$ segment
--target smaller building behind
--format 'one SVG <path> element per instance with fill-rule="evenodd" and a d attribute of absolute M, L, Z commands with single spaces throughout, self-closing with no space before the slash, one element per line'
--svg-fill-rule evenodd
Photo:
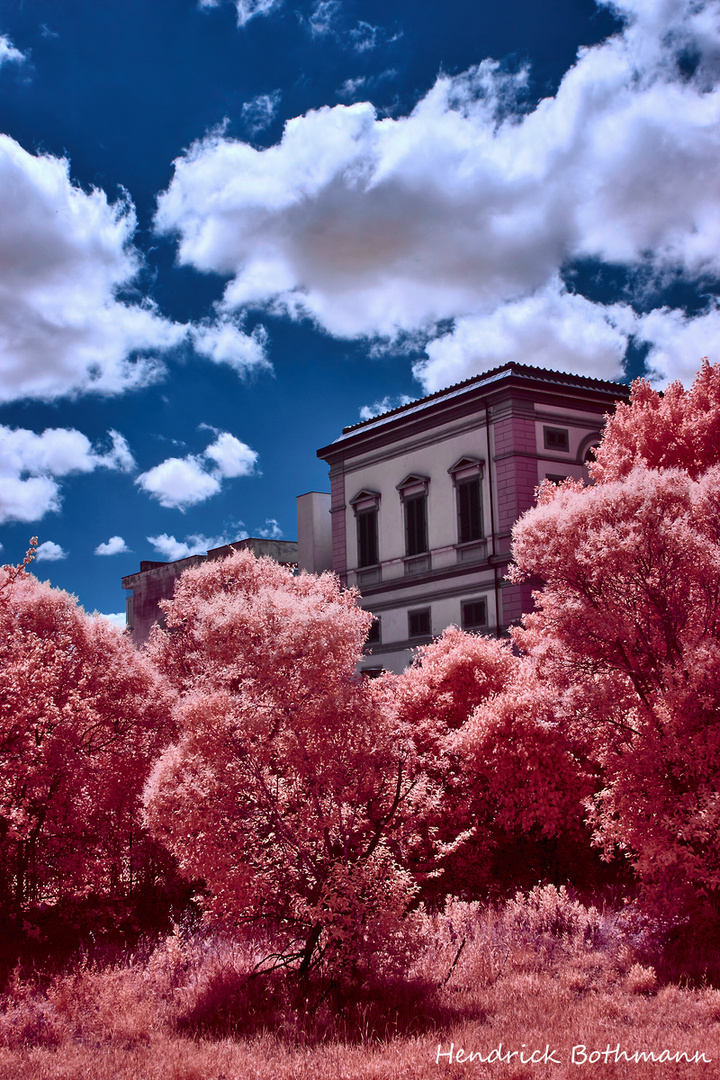
<path fill-rule="evenodd" d="M 298 545 L 296 541 L 289 541 L 250 537 L 208 551 L 207 554 L 197 554 L 173 562 L 141 561 L 139 572 L 122 578 L 123 589 L 131 591 L 131 596 L 126 598 L 126 627 L 130 632 L 134 644 L 139 647 L 147 641 L 153 624 L 159 622 L 162 626 L 162 614 L 158 601 L 173 598 L 176 582 L 186 568 L 200 564 L 209 559 L 221 559 L 237 550 L 250 550 L 257 556 L 268 556 L 283 565 L 298 566 Z"/>

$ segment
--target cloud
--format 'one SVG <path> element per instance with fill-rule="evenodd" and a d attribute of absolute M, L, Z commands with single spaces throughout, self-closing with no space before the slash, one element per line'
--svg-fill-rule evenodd
<path fill-rule="evenodd" d="M 219 493 L 221 484 L 217 476 L 207 472 L 201 460 L 192 456 L 181 459 L 177 458 L 169 458 L 138 477 L 136 483 L 152 497 L 158 500 L 163 507 L 184 510 L 191 506 L 198 504 Z"/>
<path fill-rule="evenodd" d="M 220 492 L 223 479 L 252 475 L 255 470 L 258 454 L 228 432 L 219 432 L 215 441 L 209 445 L 202 454 L 169 458 L 137 477 L 136 483 L 152 497 L 158 500 L 163 507 L 184 510 L 205 501 Z"/>
<path fill-rule="evenodd" d="M 720 363 L 720 306 L 716 301 L 707 312 L 695 317 L 689 317 L 683 311 L 666 307 L 652 311 L 638 318 L 635 332 L 637 339 L 651 346 L 646 359 L 649 370 L 653 373 L 654 381 L 661 385 L 677 379 L 686 384 L 692 382 L 697 373 L 700 359 L 705 355 L 713 363 Z"/>
<path fill-rule="evenodd" d="M 568 292 L 561 284 L 580 264 L 619 266 L 646 281 L 716 282 L 720 274 L 720 215 L 717 211 L 717 148 L 720 135 L 720 89 L 716 84 L 720 50 L 719 0 L 620 0 L 612 7 L 625 18 L 625 29 L 602 43 L 581 50 L 553 97 L 529 103 L 527 71 L 509 71 L 490 59 L 458 76 L 442 76 L 407 117 L 379 119 L 369 102 L 321 108 L 289 121 L 279 144 L 261 151 L 214 131 L 176 162 L 173 180 L 158 202 L 156 229 L 177 235 L 181 263 L 229 276 L 221 309 L 228 314 L 259 306 L 295 318 L 308 318 L 338 338 L 379 340 L 389 347 L 408 335 L 420 335 L 430 344 L 416 371 L 427 390 L 495 365 L 500 357 L 590 370 L 599 377 L 616 378 L 636 321 L 629 302 L 607 306 Z M 647 344 L 662 350 L 665 378 L 675 377 L 681 341 L 691 340 L 675 317 L 640 321 L 640 332 L 661 335 Z M 340 10 L 328 3 L 315 6 L 317 32 L 330 32 Z M 712 325 L 710 309 L 692 322 L 698 336 Z M 696 58 L 689 74 L 687 56 Z"/>
<path fill-rule="evenodd" d="M 163 318 L 150 303 L 130 303 L 118 299 L 118 291 L 133 283 L 142 263 L 131 241 L 137 223 L 132 205 L 127 197 L 111 204 L 102 190 L 83 191 L 70 181 L 68 162 L 48 155 L 32 156 L 8 136 L 0 136 L 0 234 L 4 237 L 0 254 L 0 403 L 23 398 L 53 399 L 60 396 L 91 392 L 111 395 L 144 385 L 159 377 L 163 369 L 158 355 L 183 340 L 187 329 Z"/>
<path fill-rule="evenodd" d="M 360 410 L 360 416 L 361 420 L 368 420 L 399 407 L 410 403 L 413 399 L 406 395 L 402 394 L 394 398 L 387 396 L 380 400 L 376 401 L 371 405 L 363 406 Z"/>
<path fill-rule="evenodd" d="M 222 477 L 232 478 L 251 475 L 255 470 L 258 454 L 232 435 L 226 432 L 221 432 L 215 441 L 206 448 L 205 455 L 216 463 L 217 474 Z"/>
<path fill-rule="evenodd" d="M 127 625 L 126 612 L 107 614 L 96 612 L 92 615 L 95 618 L 103 619 L 109 622 L 120 631 L 124 631 Z"/>
<path fill-rule="evenodd" d="M 348 27 L 347 22 L 343 17 L 342 4 L 339 0 L 318 0 L 307 22 L 312 37 L 324 37 L 330 35 L 342 46 L 351 48 L 360 53 L 376 48 L 379 44 L 392 43 L 402 36 L 400 31 L 390 37 L 383 27 L 361 20 L 352 27 Z"/>
<path fill-rule="evenodd" d="M 258 15 L 268 15 L 274 9 L 280 6 L 283 0 L 232 0 L 237 12 L 237 22 L 239 27 L 243 27 L 249 20 Z M 204 9 L 209 9 L 219 7 L 223 0 L 199 0 L 199 8 Z"/>
<path fill-rule="evenodd" d="M 414 372 L 428 394 L 475 375 L 479 354 L 490 369 L 512 359 L 544 368 L 594 376 L 600 371 L 609 379 L 622 379 L 624 357 L 630 336 L 635 328 L 635 315 L 628 304 L 603 305 L 591 302 L 582 296 L 570 293 L 556 279 L 547 286 L 520 300 L 508 303 L 486 315 L 469 316 L 456 321 L 453 331 L 437 338 L 426 346 L 427 359 L 415 363 Z"/>
<path fill-rule="evenodd" d="M 308 23 L 312 36 L 325 36 L 331 32 L 342 8 L 341 0 L 318 0 L 309 18 Z"/>
<path fill-rule="evenodd" d="M 14 47 L 9 38 L 5 35 L 0 35 L 0 68 L 6 63 L 16 63 L 23 62 L 26 58 L 25 54 Z"/>
<path fill-rule="evenodd" d="M 267 527 L 256 530 L 259 537 L 271 539 L 282 539 L 283 533 L 276 519 L 266 519 L 265 526 Z"/>
<path fill-rule="evenodd" d="M 74 429 L 46 429 L 40 435 L 28 430 L 0 425 L 0 522 L 13 520 L 26 522 L 40 520 L 46 513 L 59 511 L 61 501 L 60 486 L 56 479 L 76 473 L 90 473 L 99 468 L 128 472 L 135 464 L 126 439 L 114 429 L 109 432 L 109 445 L 104 448 L 98 446 L 94 447 L 85 435 Z"/>
<path fill-rule="evenodd" d="M 146 539 L 151 543 L 156 551 L 169 561 L 176 561 L 197 554 L 203 554 L 210 550 L 247 537 L 248 533 L 243 533 L 239 536 L 233 536 L 232 541 L 226 536 L 207 537 L 201 534 L 194 534 L 185 537 L 184 541 L 177 540 L 174 536 L 165 533 L 154 536 L 150 536 Z"/>
<path fill-rule="evenodd" d="M 100 543 L 95 549 L 94 554 L 102 556 L 110 556 L 122 553 L 126 553 L 130 551 L 124 539 L 120 536 L 112 536 L 107 542 Z"/>
<path fill-rule="evenodd" d="M 269 94 L 262 94 L 258 95 L 250 101 L 243 104 L 241 111 L 243 121 L 253 135 L 268 127 L 275 118 L 281 97 L 281 91 L 278 89 Z"/>
<path fill-rule="evenodd" d="M 350 100 L 354 100 L 362 87 L 366 84 L 367 79 L 364 75 L 359 77 L 346 79 L 339 90 L 337 92 L 337 96 L 343 99 Z"/>
<path fill-rule="evenodd" d="M 35 557 L 37 561 L 56 561 L 66 559 L 68 553 L 59 545 L 52 541 L 46 541 L 37 547 Z"/>
<path fill-rule="evenodd" d="M 272 365 L 267 357 L 266 350 L 268 336 L 264 327 L 257 325 L 250 335 L 243 332 L 239 320 L 225 313 L 215 320 L 192 327 L 190 331 L 191 341 L 197 353 L 217 364 L 227 364 L 242 377 L 246 376 L 258 370 L 272 370 Z"/>

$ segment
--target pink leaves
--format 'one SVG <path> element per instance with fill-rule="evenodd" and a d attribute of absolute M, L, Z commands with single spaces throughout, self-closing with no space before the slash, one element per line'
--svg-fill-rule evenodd
<path fill-rule="evenodd" d="M 656 902 L 671 903 L 716 890 L 720 872 L 716 841 L 720 822 L 716 793 L 720 782 L 720 454 L 720 369 L 706 363 L 689 391 L 674 383 L 662 399 L 644 382 L 635 383 L 630 406 L 620 406 L 609 424 L 592 471 L 596 484 L 583 490 L 560 487 L 524 516 L 514 529 L 514 581 L 530 575 L 542 579 L 536 610 L 513 635 L 516 643 L 530 654 L 547 686 L 556 690 L 559 716 L 601 770 L 600 789 L 590 806 L 597 841 L 610 853 L 615 844 L 626 850 Z"/>

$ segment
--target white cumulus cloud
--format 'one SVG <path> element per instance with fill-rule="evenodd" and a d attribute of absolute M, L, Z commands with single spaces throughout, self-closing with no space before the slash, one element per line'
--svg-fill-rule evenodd
<path fill-rule="evenodd" d="M 41 519 L 46 513 L 59 510 L 61 501 L 60 486 L 56 478 L 78 473 L 90 473 L 99 468 L 129 472 L 135 463 L 125 438 L 117 431 L 109 431 L 109 445 L 105 447 L 93 446 L 86 436 L 75 429 L 46 429 L 40 434 L 24 429 L 0 425 L 0 522 L 13 520 L 27 522 Z"/>
<path fill-rule="evenodd" d="M 109 556 L 128 552 L 130 551 L 124 539 L 120 536 L 116 535 L 111 537 L 107 542 L 100 543 L 95 549 L 94 554 L 102 556 Z"/>
<path fill-rule="evenodd" d="M 6 35 L 0 35 L 0 68 L 4 63 L 16 62 L 16 63 L 24 61 L 27 57 L 22 52 L 15 47 Z"/>
<path fill-rule="evenodd" d="M 146 539 L 153 545 L 154 549 L 168 561 L 176 561 L 197 554 L 203 554 L 210 550 L 246 537 L 247 533 L 233 536 L 232 540 L 224 535 L 209 537 L 202 534 L 193 534 L 186 536 L 184 540 L 177 540 L 175 536 L 164 533 L 154 536 L 150 536 Z"/>
<path fill-rule="evenodd" d="M 67 558 L 67 552 L 59 545 L 52 541 L 46 541 L 37 547 L 35 557 L 37 561 L 57 561 Z"/>
<path fill-rule="evenodd" d="M 196 352 L 216 364 L 227 364 L 242 377 L 259 370 L 271 370 L 272 366 L 266 355 L 267 333 L 263 326 L 257 326 L 251 334 L 244 333 L 237 319 L 225 314 L 215 320 L 193 326 L 190 331 L 191 340 Z"/>
<path fill-rule="evenodd" d="M 136 223 L 134 211 L 128 199 L 111 204 L 102 190 L 83 191 L 71 182 L 68 162 L 48 155 L 32 156 L 8 136 L 0 136 L 0 363 L 0 402 L 28 397 L 43 399 L 88 392 L 115 394 L 147 383 L 158 377 L 162 370 L 159 354 L 183 340 L 187 329 L 162 317 L 151 305 L 118 300 L 118 290 L 131 284 L 141 266 L 139 256 L 131 241 Z"/>
<path fill-rule="evenodd" d="M 158 500 L 163 507 L 184 510 L 205 501 L 220 492 L 223 479 L 252 475 L 255 470 L 258 454 L 228 432 L 219 432 L 216 439 L 199 455 L 190 454 L 182 458 L 169 458 L 137 477 L 136 483 L 152 497 Z"/>
<path fill-rule="evenodd" d="M 636 331 L 647 336 L 652 361 L 667 379 L 684 372 L 678 358 L 684 344 L 695 346 L 712 324 L 712 312 L 688 320 L 680 313 L 637 320 L 629 304 L 604 305 L 569 293 L 562 285 L 564 272 L 587 260 L 619 266 L 650 280 L 716 281 L 720 276 L 720 227 L 717 149 L 720 139 L 720 88 L 717 84 L 720 31 L 720 0 L 618 0 L 612 7 L 626 19 L 624 29 L 602 43 L 581 50 L 553 96 L 527 106 L 527 72 L 509 73 L 491 59 L 458 76 L 442 76 L 407 117 L 380 119 L 369 102 L 321 108 L 287 122 L 281 142 L 262 151 L 215 131 L 176 161 L 173 180 L 157 204 L 156 229 L 177 236 L 181 263 L 230 276 L 221 307 L 229 315 L 257 305 L 298 318 L 307 317 L 335 337 L 381 339 L 391 346 L 405 335 L 423 334 L 430 346 L 416 371 L 428 391 L 509 358 L 616 378 L 629 337 Z M 328 0 L 315 7 L 316 33 L 330 33 L 341 12 Z M 697 59 L 693 73 L 680 69 L 688 54 Z M 687 361 L 693 371 L 706 346 Z"/>

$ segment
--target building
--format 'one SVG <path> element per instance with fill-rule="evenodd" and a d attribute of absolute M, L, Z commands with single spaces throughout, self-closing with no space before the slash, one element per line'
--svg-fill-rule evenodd
<path fill-rule="evenodd" d="M 199 554 L 171 562 L 141 561 L 139 572 L 122 578 L 122 589 L 131 590 L 131 596 L 126 598 L 126 627 L 130 632 L 134 644 L 138 647 L 147 641 L 152 625 L 156 622 L 162 622 L 162 614 L 159 604 L 160 599 L 172 599 L 176 582 L 185 569 L 202 563 L 207 560 L 224 558 L 235 550 L 249 549 L 257 556 L 269 556 L 281 564 L 296 567 L 298 562 L 298 544 L 294 541 L 273 540 L 264 538 L 245 538 L 234 543 L 209 550 L 205 555 Z"/>
<path fill-rule="evenodd" d="M 330 466 L 331 496 L 311 492 L 299 500 L 298 532 L 301 568 L 320 571 L 330 565 L 346 585 L 360 588 L 362 605 L 376 616 L 362 670 L 371 675 L 384 668 L 399 672 L 408 663 L 413 648 L 429 641 L 451 623 L 472 631 L 501 636 L 531 607 L 530 585 L 516 586 L 506 581 L 513 523 L 534 503 L 534 489 L 545 478 L 555 482 L 567 477 L 588 479 L 587 463 L 601 436 L 605 415 L 630 396 L 628 386 L 511 363 L 374 418 L 343 429 L 341 437 L 317 452 Z"/>

